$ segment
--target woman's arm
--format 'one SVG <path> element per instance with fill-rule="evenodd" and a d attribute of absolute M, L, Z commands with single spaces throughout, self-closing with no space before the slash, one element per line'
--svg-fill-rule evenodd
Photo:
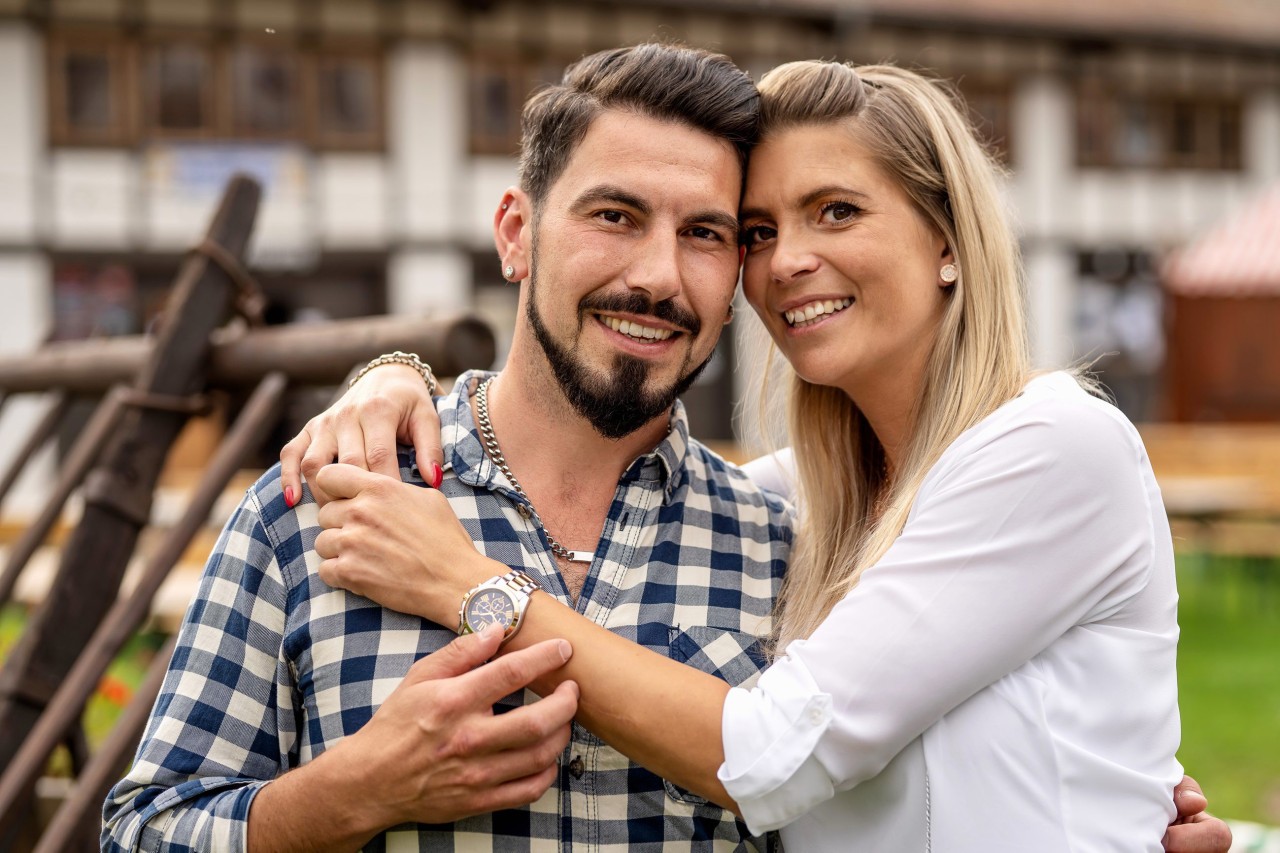
<path fill-rule="evenodd" d="M 534 592 L 518 633 L 502 649 L 506 652 L 526 648 L 544 639 L 567 638 L 574 650 L 568 665 L 532 684 L 537 693 L 548 696 L 563 680 L 577 681 L 580 692 L 577 719 L 626 756 L 673 782 L 732 810 L 735 805 L 715 776 L 722 761 L 721 713 L 729 685 L 712 675 L 649 651 L 593 623 L 545 593 Z M 446 625 L 457 625 L 460 602 L 471 588 L 510 569 L 478 553 L 443 495 L 343 465 L 331 465 L 319 472 L 319 485 L 335 499 L 319 512 L 324 528 L 314 546 L 322 558 L 319 574 L 328 583 Z"/>

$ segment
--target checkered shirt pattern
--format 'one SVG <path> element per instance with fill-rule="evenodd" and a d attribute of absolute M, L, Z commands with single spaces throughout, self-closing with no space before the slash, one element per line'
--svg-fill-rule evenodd
<path fill-rule="evenodd" d="M 277 466 L 253 485 L 222 533 L 182 626 L 178 646 L 130 772 L 108 795 L 103 850 L 238 851 L 245 849 L 248 808 L 257 791 L 281 773 L 309 761 L 366 723 L 416 660 L 450 642 L 455 630 L 377 606 L 367 599 L 327 586 L 317 575 L 317 508 L 308 492 L 296 509 L 286 508 Z M 761 646 L 789 552 L 793 517 L 784 502 L 757 487 L 740 472 L 689 437 L 684 409 L 676 403 L 668 436 L 654 451 L 637 459 L 620 478 L 592 566 L 575 609 L 623 637 L 739 685 L 754 679 L 764 664 Z M 405 825 L 381 833 L 364 848 L 377 851 L 758 851 L 775 846 L 773 838 L 754 837 L 732 814 L 660 779 L 576 725 L 555 784 L 531 806 L 474 817 L 443 826 Z M 447 474 L 441 489 L 484 554 L 532 575 L 546 592 L 573 604 L 531 508 L 484 454 L 466 395 L 485 374 L 461 376 L 453 394 L 438 399 Z M 402 477 L 417 485 L 423 482 L 407 452 L 401 455 Z M 533 698 L 519 693 L 500 702 L 499 712 Z"/>

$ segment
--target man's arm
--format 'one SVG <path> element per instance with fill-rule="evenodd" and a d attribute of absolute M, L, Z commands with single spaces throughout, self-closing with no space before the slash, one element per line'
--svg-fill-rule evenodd
<path fill-rule="evenodd" d="M 348 850 L 361 846 L 379 831 L 405 822 L 444 823 L 474 814 L 525 804 L 538 799 L 554 781 L 557 771 L 556 759 L 569 740 L 569 723 L 576 708 L 577 685 L 552 693 L 548 698 L 495 717 L 491 711 L 494 702 L 565 664 L 571 651 L 564 641 L 546 642 L 485 665 L 498 649 L 503 631 L 499 628 L 462 638 L 418 662 L 366 726 L 312 762 L 286 774 L 260 792 L 253 803 L 248 822 L 249 849 L 255 853 Z"/>
<path fill-rule="evenodd" d="M 282 648 L 289 591 L 252 493 L 224 529 L 184 622 L 164 685 L 130 772 L 112 791 L 105 806 L 104 850 L 245 850 L 251 823 L 266 832 L 262 850 L 286 841 L 299 849 L 352 849 L 381 830 L 406 820 L 444 821 L 535 800 L 554 777 L 554 762 L 569 737 L 568 725 L 576 707 L 576 686 L 501 717 L 492 715 L 492 702 L 565 662 L 559 644 L 549 644 L 510 669 L 496 663 L 471 671 L 496 651 L 497 638 L 471 637 L 418 662 L 365 727 L 309 764 L 276 779 L 297 755 L 295 684 Z"/>

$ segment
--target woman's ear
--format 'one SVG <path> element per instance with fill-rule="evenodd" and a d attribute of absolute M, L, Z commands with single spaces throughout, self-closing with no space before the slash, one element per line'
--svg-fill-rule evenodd
<path fill-rule="evenodd" d="M 531 203 L 526 193 L 516 187 L 510 187 L 504 193 L 494 216 L 493 226 L 495 245 L 500 261 L 503 278 L 512 282 L 521 281 L 529 275 L 528 256 L 528 245 L 532 220 L 532 210 Z"/>

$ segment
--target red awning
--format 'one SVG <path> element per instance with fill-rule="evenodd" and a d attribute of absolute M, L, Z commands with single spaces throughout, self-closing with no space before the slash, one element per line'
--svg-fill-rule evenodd
<path fill-rule="evenodd" d="M 1275 186 L 1207 233 L 1171 255 L 1162 268 L 1164 286 L 1171 292 L 1186 296 L 1263 296 L 1280 295 L 1280 186 Z"/>

